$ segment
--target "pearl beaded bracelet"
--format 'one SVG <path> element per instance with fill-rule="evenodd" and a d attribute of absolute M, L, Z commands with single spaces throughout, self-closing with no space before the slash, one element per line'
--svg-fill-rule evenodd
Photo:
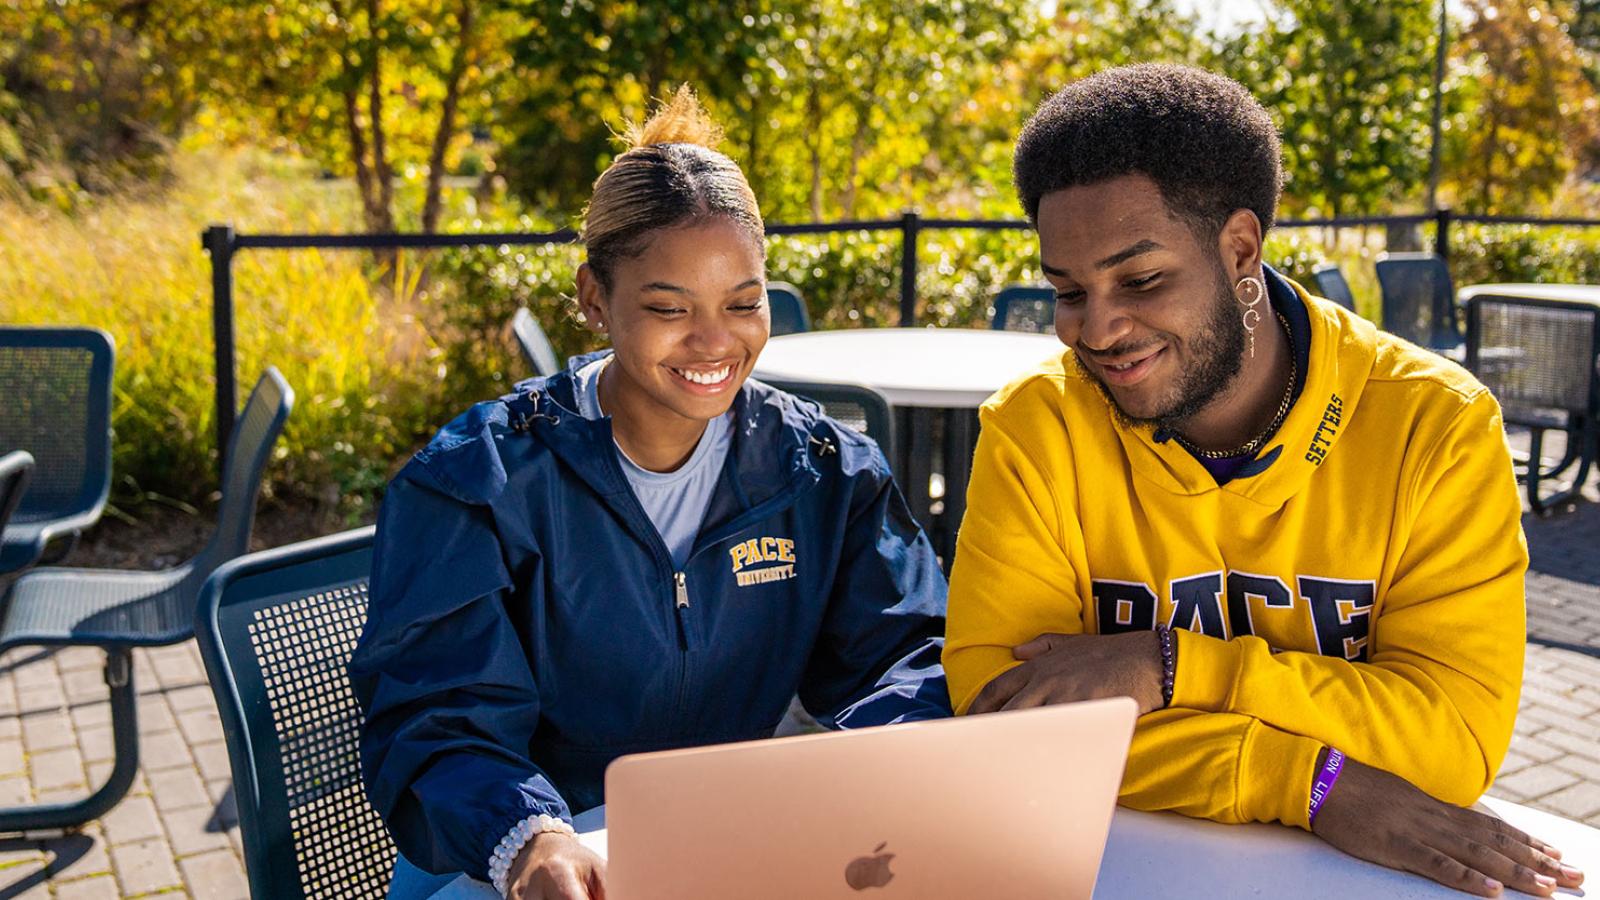
<path fill-rule="evenodd" d="M 493 851 L 490 861 L 489 874 L 493 887 L 502 898 L 506 897 L 511 865 L 524 846 L 537 835 L 550 832 L 573 836 L 577 835 L 573 826 L 563 819 L 540 813 L 522 820 L 510 829 Z"/>

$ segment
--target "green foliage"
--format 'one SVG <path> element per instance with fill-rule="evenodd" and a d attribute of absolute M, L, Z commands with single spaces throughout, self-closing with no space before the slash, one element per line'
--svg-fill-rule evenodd
<path fill-rule="evenodd" d="M 1593 227 L 1584 229 L 1539 227 L 1522 225 L 1469 225 L 1456 227 L 1451 233 L 1450 259 L 1453 278 L 1458 285 L 1504 282 L 1543 282 L 1600 284 L 1600 228 Z"/>
<path fill-rule="evenodd" d="M 1276 117 L 1282 135 L 1287 183 L 1285 212 L 1333 216 L 1374 215 L 1397 204 L 1418 203 L 1427 177 L 1435 28 L 1431 4 L 1309 0 L 1277 0 L 1274 18 L 1259 32 L 1247 33 L 1222 44 L 1218 61 L 1231 76 L 1246 84 Z"/>
<path fill-rule="evenodd" d="M 117 347 L 113 413 L 115 502 L 128 503 L 153 493 L 188 503 L 203 503 L 215 482 L 215 462 L 209 268 L 197 245 L 200 224 L 231 208 L 244 228 L 332 230 L 353 213 L 353 197 L 329 195 L 325 185 L 307 179 L 304 169 L 285 174 L 232 156 L 179 158 L 177 188 L 163 199 L 117 197 L 89 203 L 73 215 L 0 203 L 0 234 L 25 236 L 0 242 L 0 320 L 16 323 L 92 324 L 111 332 Z M 299 397 L 268 475 L 268 496 L 315 503 L 336 519 L 360 519 L 392 468 L 456 401 L 439 396 L 442 377 L 433 337 L 403 301 L 378 293 L 358 253 L 245 252 L 236 259 L 238 370 L 242 396 L 267 364 L 278 366 Z"/>

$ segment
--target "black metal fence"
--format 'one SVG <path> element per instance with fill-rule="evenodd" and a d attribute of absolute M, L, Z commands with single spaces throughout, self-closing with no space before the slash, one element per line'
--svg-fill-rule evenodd
<path fill-rule="evenodd" d="M 254 249 L 430 249 L 477 246 L 525 246 L 576 242 L 579 236 L 571 230 L 536 233 L 515 232 L 452 234 L 356 234 L 334 235 L 294 234 L 239 234 L 229 225 L 212 225 L 202 233 L 202 248 L 209 254 L 212 269 L 216 420 L 219 467 L 226 464 L 224 458 L 238 408 L 235 363 L 232 260 L 239 251 Z M 900 327 L 916 326 L 919 235 L 930 230 L 1026 230 L 1032 226 L 1026 220 L 1000 220 L 924 218 L 909 210 L 897 218 L 806 224 L 767 224 L 766 233 L 773 237 L 869 231 L 900 231 L 901 257 L 899 289 Z M 1457 215 L 1447 208 L 1429 214 L 1294 220 L 1279 220 L 1273 228 L 1415 227 L 1433 225 L 1436 254 L 1449 259 L 1451 230 L 1453 224 L 1517 224 L 1563 226 L 1600 226 L 1600 220 L 1590 219 Z"/>

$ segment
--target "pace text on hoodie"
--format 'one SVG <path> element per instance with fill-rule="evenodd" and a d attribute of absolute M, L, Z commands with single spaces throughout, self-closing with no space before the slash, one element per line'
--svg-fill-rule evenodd
<path fill-rule="evenodd" d="M 562 816 L 603 802 L 603 769 L 615 757 L 629 753 L 771 736 L 794 693 L 825 726 L 858 727 L 950 715 L 939 657 L 947 586 L 930 545 L 895 487 L 883 456 L 873 441 L 821 415 L 815 404 L 748 380 L 734 401 L 734 435 L 723 473 L 687 562 L 678 571 L 619 467 L 609 419 L 587 421 L 575 411 L 572 370 L 519 385 L 515 394 L 477 405 L 444 428 L 393 480 L 379 516 L 368 622 L 349 669 L 365 718 L 361 739 L 362 772 L 369 796 L 407 859 L 429 872 L 462 872 L 485 881 L 491 851 L 514 824 L 534 813 Z"/>
<path fill-rule="evenodd" d="M 1016 664 L 1011 649 L 1042 633 L 1110 633 L 1168 623 L 1177 631 L 1178 662 L 1172 706 L 1139 719 L 1119 800 L 1132 808 L 1171 810 L 1225 822 L 1276 821 L 1308 828 L 1307 804 L 1316 756 L 1324 744 L 1405 778 L 1441 800 L 1469 805 L 1489 786 L 1509 745 L 1523 670 L 1527 552 L 1520 525 L 1520 505 L 1497 402 L 1469 373 L 1268 272 L 1275 292 L 1307 307 L 1311 327 L 1308 372 L 1299 400 L 1250 473 L 1220 486 L 1177 441 L 1159 441 L 1151 428 L 1125 426 L 1067 353 L 997 393 L 981 410 L 982 428 L 952 575 L 945 660 L 953 702 L 964 712 L 987 681 Z"/>

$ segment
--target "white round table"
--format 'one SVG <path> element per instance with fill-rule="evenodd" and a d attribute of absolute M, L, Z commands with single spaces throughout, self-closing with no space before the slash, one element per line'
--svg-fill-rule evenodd
<path fill-rule="evenodd" d="M 1556 283 L 1492 283 L 1467 286 L 1460 289 L 1457 295 L 1458 303 L 1465 304 L 1477 295 L 1505 296 L 1600 306 L 1600 285 Z"/>
<path fill-rule="evenodd" d="M 876 389 L 894 406 L 949 408 L 975 408 L 994 392 L 1036 364 L 1063 352 L 1063 346 L 1054 335 L 971 329 L 873 328 L 803 332 L 771 338 L 753 371 L 756 377 L 838 384 L 858 384 Z"/>
<path fill-rule="evenodd" d="M 1146 813 L 1118 807 L 1114 815 L 1094 894 L 1098 898 L 1194 897 L 1198 898 L 1281 897 L 1340 900 L 1371 897 L 1450 900 L 1467 896 L 1415 875 L 1385 868 L 1346 855 L 1307 832 L 1275 824 L 1223 825 L 1167 813 Z M 1583 870 L 1590 884 L 1600 875 L 1600 830 L 1503 800 L 1485 798 L 1481 803 L 1509 823 L 1561 849 L 1564 861 Z M 580 842 L 604 857 L 607 851 L 603 806 L 575 817 Z M 1557 897 L 1583 896 L 1583 892 L 1559 891 Z M 1508 891 L 1506 897 L 1524 896 Z"/>
<path fill-rule="evenodd" d="M 1054 335 L 971 329 L 873 328 L 806 332 L 776 336 L 768 342 L 753 372 L 756 378 L 781 382 L 860 385 L 879 391 L 893 408 L 894 438 L 889 458 L 913 516 L 922 524 L 947 570 L 953 559 L 956 532 L 964 512 L 966 490 L 978 428 L 976 410 L 994 392 L 1047 359 L 1059 356 L 1065 349 Z"/>

